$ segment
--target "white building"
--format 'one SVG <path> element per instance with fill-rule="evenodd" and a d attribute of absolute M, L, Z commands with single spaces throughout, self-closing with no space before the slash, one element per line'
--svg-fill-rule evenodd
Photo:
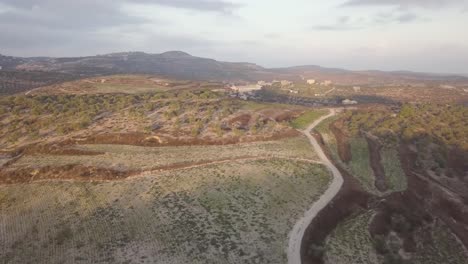
<path fill-rule="evenodd" d="M 326 86 L 328 86 L 332 84 L 332 81 L 328 80 L 324 81 L 321 83 L 321 85 Z"/>
<path fill-rule="evenodd" d="M 455 87 L 451 85 L 445 85 L 447 84 L 443 85 L 440 85 L 440 88 L 445 89 L 455 89 Z"/>
<path fill-rule="evenodd" d="M 264 81 L 258 81 L 257 84 L 261 86 L 271 86 L 272 84 L 272 83 Z"/>
<path fill-rule="evenodd" d="M 354 86 L 353 88 L 354 92 L 360 92 L 361 91 L 361 87 L 359 86 Z"/>
<path fill-rule="evenodd" d="M 346 99 L 342 101 L 342 104 L 345 105 L 354 105 L 358 103 L 358 102 L 353 100 L 347 99 Z"/>
<path fill-rule="evenodd" d="M 316 80 L 312 79 L 308 79 L 310 80 L 307 80 L 307 84 L 312 85 L 316 83 Z"/>
<path fill-rule="evenodd" d="M 231 86 L 231 90 L 241 93 L 245 93 L 254 91 L 263 89 L 262 88 L 262 86 L 258 84 L 251 84 L 249 85 L 236 86 L 236 85 Z"/>

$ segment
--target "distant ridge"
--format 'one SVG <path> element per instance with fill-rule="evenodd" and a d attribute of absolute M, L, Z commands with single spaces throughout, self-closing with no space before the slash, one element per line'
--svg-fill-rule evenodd
<path fill-rule="evenodd" d="M 39 57 L 25 58 L 0 55 L 0 65 L 3 71 L 37 71 L 67 74 L 80 77 L 117 74 L 150 74 L 161 75 L 173 78 L 192 80 L 211 80 L 231 82 L 252 82 L 260 80 L 286 79 L 294 81 L 308 78 L 320 80 L 330 80 L 337 84 L 361 85 L 371 84 L 375 85 L 390 84 L 430 83 L 434 82 L 442 84 L 468 84 L 468 76 L 410 72 L 406 71 L 398 71 L 388 72 L 375 70 L 361 71 L 354 71 L 337 68 L 327 68 L 315 65 L 307 65 L 283 68 L 268 69 L 253 63 L 243 62 L 225 62 L 207 58 L 197 57 L 183 51 L 174 50 L 158 54 L 151 54 L 138 51 L 113 53 L 94 56 L 57 58 L 45 57 Z"/>

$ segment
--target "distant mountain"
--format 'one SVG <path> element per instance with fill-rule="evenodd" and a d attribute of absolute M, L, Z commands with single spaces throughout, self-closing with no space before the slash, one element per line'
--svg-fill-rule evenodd
<path fill-rule="evenodd" d="M 70 58 L 18 58 L 1 56 L 0 60 L 0 64 L 4 69 L 15 70 L 35 71 L 58 72 L 86 76 L 103 75 L 124 73 L 151 74 L 163 75 L 174 78 L 203 80 L 248 81 L 258 80 L 257 76 L 268 75 L 268 72 L 264 68 L 252 63 L 240 63 L 222 62 L 211 59 L 196 57 L 181 51 L 170 51 L 160 54 L 149 54 L 141 52 L 126 52 L 86 57 Z"/>
<path fill-rule="evenodd" d="M 284 79 L 293 80 L 311 79 L 324 80 L 330 80 L 338 84 L 362 85 L 405 84 L 435 83 L 440 84 L 468 84 L 468 77 L 408 72 L 355 71 L 333 68 L 326 68 L 313 65 L 284 68 L 268 69 L 252 63 L 241 62 L 237 63 L 216 61 L 212 59 L 197 57 L 181 51 L 170 51 L 159 54 L 151 54 L 140 52 L 126 52 L 84 57 L 56 58 L 43 57 L 23 58 L 0 55 L 0 65 L 3 71 L 17 71 L 59 73 L 78 78 L 102 75 L 120 74 L 124 73 L 131 74 L 148 74 L 161 75 L 176 79 L 210 80 L 236 82 L 250 82 L 260 80 Z"/>
<path fill-rule="evenodd" d="M 394 85 L 439 84 L 449 84 L 468 85 L 468 79 L 466 76 L 441 74 L 425 73 L 406 71 L 391 71 L 389 72 L 376 70 L 360 71 L 354 71 L 336 68 L 329 68 L 313 65 L 309 65 L 305 66 L 297 66 L 286 68 L 273 69 L 277 72 L 287 73 L 293 75 L 298 75 L 306 79 L 330 80 L 337 84 L 360 85 Z"/>

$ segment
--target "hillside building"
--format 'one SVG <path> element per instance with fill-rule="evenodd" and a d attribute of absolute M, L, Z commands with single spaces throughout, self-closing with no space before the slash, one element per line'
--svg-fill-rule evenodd
<path fill-rule="evenodd" d="M 231 90 L 235 91 L 239 93 L 246 93 L 255 91 L 263 89 L 262 88 L 262 86 L 258 84 L 252 84 L 248 85 L 243 85 L 239 86 L 233 85 L 231 86 Z"/>
<path fill-rule="evenodd" d="M 281 86 L 285 87 L 283 86 L 289 86 L 293 84 L 291 81 L 285 80 L 281 80 Z"/>
<path fill-rule="evenodd" d="M 358 103 L 357 101 L 348 99 L 346 99 L 342 101 L 342 104 L 345 105 L 354 105 Z"/>

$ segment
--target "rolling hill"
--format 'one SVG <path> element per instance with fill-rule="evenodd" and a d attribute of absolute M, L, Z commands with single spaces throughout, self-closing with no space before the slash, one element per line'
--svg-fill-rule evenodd
<path fill-rule="evenodd" d="M 48 85 L 68 80 L 95 76 L 119 74 L 150 74 L 163 76 L 171 78 L 189 80 L 208 80 L 232 82 L 251 82 L 261 80 L 285 79 L 294 81 L 304 79 L 330 80 L 337 84 L 356 85 L 416 85 L 420 86 L 429 85 L 453 85 L 468 86 L 468 77 L 452 75 L 443 75 L 402 71 L 395 72 L 373 71 L 353 71 L 342 69 L 321 67 L 312 65 L 270 69 L 252 63 L 242 62 L 224 62 L 206 58 L 197 57 L 181 51 L 171 51 L 159 54 L 150 54 L 142 52 L 126 52 L 84 57 L 54 58 L 48 57 L 35 57 L 25 58 L 0 55 L 0 94 L 23 91 L 44 85 Z M 31 73 L 42 73 L 46 81 L 29 82 Z"/>

